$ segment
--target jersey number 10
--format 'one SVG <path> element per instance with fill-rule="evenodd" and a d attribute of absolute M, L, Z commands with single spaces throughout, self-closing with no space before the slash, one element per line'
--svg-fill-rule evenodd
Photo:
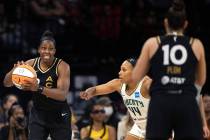
<path fill-rule="evenodd" d="M 188 56 L 186 48 L 182 45 L 175 45 L 170 48 L 170 47 L 167 43 L 167 45 L 162 46 L 163 54 L 163 64 L 165 65 L 169 65 L 170 63 L 171 62 L 176 65 L 181 65 L 185 63 L 187 59 Z M 181 55 L 180 54 L 180 58 L 177 58 L 176 56 L 176 52 L 179 51 L 180 51 Z"/>

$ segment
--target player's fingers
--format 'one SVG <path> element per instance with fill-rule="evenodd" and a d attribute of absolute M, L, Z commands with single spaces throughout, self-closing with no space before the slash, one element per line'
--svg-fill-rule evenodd
<path fill-rule="evenodd" d="M 25 64 L 25 63 L 22 59 L 20 63 L 21 65 Z"/>
<path fill-rule="evenodd" d="M 14 67 L 17 67 L 18 66 L 20 62 L 18 60 L 14 65 Z"/>
<path fill-rule="evenodd" d="M 205 138 L 209 137 L 209 131 L 207 130 L 204 131 L 204 136 Z"/>
<path fill-rule="evenodd" d="M 210 136 L 210 132 L 207 126 L 206 133 L 208 138 Z"/>
<path fill-rule="evenodd" d="M 81 98 L 85 98 L 85 96 L 86 96 L 84 91 L 82 91 L 81 93 L 80 91 L 80 96 Z"/>
<path fill-rule="evenodd" d="M 204 134 L 204 138 L 207 138 L 208 137 L 207 134 Z"/>
<path fill-rule="evenodd" d="M 18 61 L 17 64 L 18 66 L 21 65 L 21 61 Z"/>
<path fill-rule="evenodd" d="M 22 81 L 24 81 L 24 85 L 29 85 L 33 84 L 33 80 L 29 80 L 25 79 Z"/>
<path fill-rule="evenodd" d="M 80 92 L 80 97 L 84 96 L 83 95 L 83 92 Z"/>
<path fill-rule="evenodd" d="M 207 129 L 206 137 L 207 139 L 210 135 L 210 133 Z"/>

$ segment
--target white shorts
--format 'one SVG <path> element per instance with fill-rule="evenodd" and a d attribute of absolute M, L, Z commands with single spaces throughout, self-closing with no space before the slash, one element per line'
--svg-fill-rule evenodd
<path fill-rule="evenodd" d="M 145 135 L 146 131 L 142 129 L 139 128 L 137 124 L 134 123 L 134 124 L 131 129 L 128 133 L 129 135 L 139 138 L 145 138 Z"/>

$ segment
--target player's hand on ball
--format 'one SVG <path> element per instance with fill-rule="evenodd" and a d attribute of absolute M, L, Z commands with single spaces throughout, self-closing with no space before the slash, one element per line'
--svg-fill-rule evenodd
<path fill-rule="evenodd" d="M 14 65 L 12 71 L 17 67 L 24 64 L 26 63 L 23 61 L 17 61 Z"/>
<path fill-rule="evenodd" d="M 26 80 L 24 84 L 20 85 L 22 86 L 23 90 L 28 91 L 37 91 L 38 87 L 37 79 L 35 78 L 31 79 L 33 80 Z"/>
<path fill-rule="evenodd" d="M 17 61 L 17 63 L 13 65 L 15 66 L 13 67 L 18 67 L 18 66 L 26 64 L 25 65 L 27 64 L 23 61 Z"/>

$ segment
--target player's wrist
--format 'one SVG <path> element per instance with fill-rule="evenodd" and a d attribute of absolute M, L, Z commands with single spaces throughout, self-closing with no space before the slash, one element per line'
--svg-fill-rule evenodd
<path fill-rule="evenodd" d="M 85 92 L 91 94 L 92 95 L 96 90 L 96 88 L 94 87 L 90 87 L 92 88 L 88 88 Z"/>
<path fill-rule="evenodd" d="M 41 94 L 43 94 L 44 88 L 44 86 L 38 85 L 37 92 Z"/>

